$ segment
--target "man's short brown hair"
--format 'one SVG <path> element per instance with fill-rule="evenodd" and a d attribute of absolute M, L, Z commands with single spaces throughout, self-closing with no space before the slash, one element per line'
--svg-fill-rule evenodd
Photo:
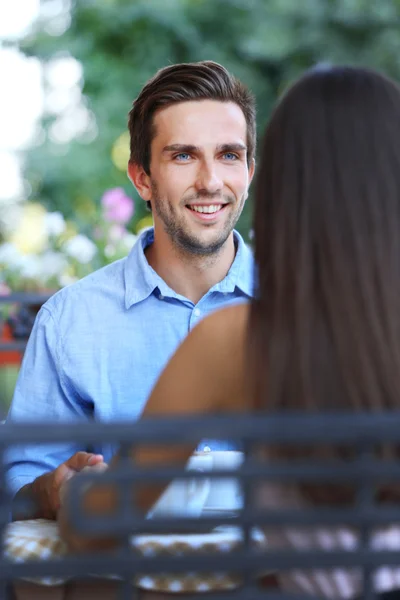
<path fill-rule="evenodd" d="M 247 124 L 247 148 L 248 164 L 254 158 L 256 141 L 255 112 L 255 101 L 253 96 L 247 88 L 221 65 L 211 61 L 203 61 L 194 63 L 184 63 L 168 66 L 160 70 L 146 84 L 134 102 L 130 112 L 128 124 L 130 135 L 130 161 L 142 167 L 146 173 L 150 176 L 151 148 L 151 143 L 155 135 L 153 118 L 156 112 L 171 105 L 187 101 L 200 100 L 213 100 L 236 103 L 242 110 Z"/>

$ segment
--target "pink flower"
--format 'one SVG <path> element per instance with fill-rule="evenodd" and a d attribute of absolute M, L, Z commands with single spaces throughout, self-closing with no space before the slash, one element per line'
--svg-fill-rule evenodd
<path fill-rule="evenodd" d="M 126 224 L 131 218 L 134 212 L 134 203 L 132 199 L 125 194 L 124 189 L 119 187 L 117 188 L 113 188 L 104 193 L 101 202 L 103 209 L 103 213 L 104 217 L 107 221 L 122 224 Z"/>
<path fill-rule="evenodd" d="M 0 282 L 0 296 L 6 296 L 10 294 L 11 294 L 11 290 L 8 285 L 3 282 Z"/>

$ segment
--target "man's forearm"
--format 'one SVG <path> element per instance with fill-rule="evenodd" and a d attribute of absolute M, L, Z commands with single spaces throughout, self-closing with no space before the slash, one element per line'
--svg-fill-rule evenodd
<path fill-rule="evenodd" d="M 13 500 L 12 511 L 12 521 L 43 518 L 52 519 L 56 519 L 56 514 L 52 506 L 49 491 L 50 488 L 49 483 L 53 473 L 47 473 L 37 478 L 32 482 L 24 486 L 18 491 Z M 22 504 L 27 505 L 22 507 L 17 504 Z"/>

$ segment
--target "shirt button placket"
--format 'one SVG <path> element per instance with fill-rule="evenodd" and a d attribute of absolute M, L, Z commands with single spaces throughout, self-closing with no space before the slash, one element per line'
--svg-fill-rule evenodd
<path fill-rule="evenodd" d="M 200 309 L 196 307 L 192 310 L 192 312 L 190 317 L 189 326 L 189 330 L 192 330 L 198 322 L 201 315 L 202 314 Z"/>

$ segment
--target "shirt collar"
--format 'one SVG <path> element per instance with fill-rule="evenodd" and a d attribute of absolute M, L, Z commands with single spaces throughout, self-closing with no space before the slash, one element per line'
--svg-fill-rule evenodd
<path fill-rule="evenodd" d="M 167 286 L 163 279 L 149 265 L 144 253 L 145 248 L 154 241 L 154 228 L 148 228 L 141 234 L 131 250 L 125 262 L 124 276 L 125 280 L 125 305 L 127 309 L 150 296 L 157 287 L 164 296 L 172 296 L 178 298 L 182 298 Z M 237 247 L 235 259 L 228 273 L 224 279 L 211 288 L 210 292 L 232 293 L 237 288 L 249 297 L 253 296 L 254 264 L 252 252 L 238 232 L 234 231 L 235 242 Z"/>
<path fill-rule="evenodd" d="M 210 292 L 234 293 L 237 288 L 248 297 L 252 297 L 254 293 L 254 261 L 253 254 L 250 248 L 244 241 L 241 235 L 235 229 L 234 234 L 236 249 L 235 259 L 225 278 L 211 288 Z"/>

